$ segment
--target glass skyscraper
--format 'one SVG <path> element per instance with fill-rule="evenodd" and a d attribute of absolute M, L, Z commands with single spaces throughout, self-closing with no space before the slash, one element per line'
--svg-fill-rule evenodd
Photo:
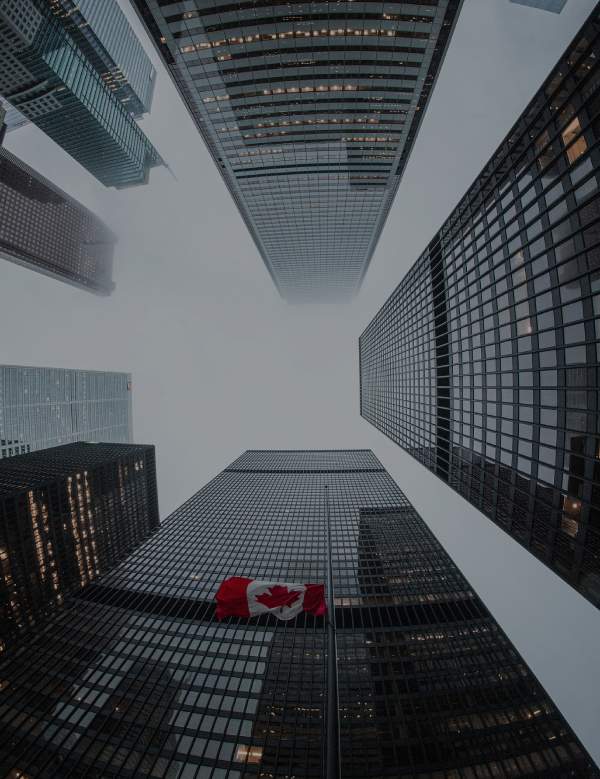
<path fill-rule="evenodd" d="M 132 387 L 131 374 L 54 368 L 0 365 L 0 458 L 80 441 L 114 443 L 130 443 L 132 439 Z"/>
<path fill-rule="evenodd" d="M 1 770 L 7 775 L 96 778 L 241 779 L 279 777 L 335 779 L 324 767 L 333 755 L 344 779 L 522 777 L 597 777 L 593 762 L 513 646 L 397 486 L 369 450 L 340 451 L 247 451 L 162 523 L 159 531 L 114 571 L 91 584 L 21 646 L 7 652 L 0 665 Z M 336 630 L 332 633 L 323 617 L 304 615 L 286 623 L 266 614 L 253 620 L 215 620 L 214 595 L 221 581 L 233 575 L 300 583 L 325 583 L 331 560 Z M 336 659 L 330 678 L 327 671 L 329 656 Z"/>
<path fill-rule="evenodd" d="M 119 6 L 117 0 L 53 0 L 52 9 L 85 54 L 86 58 L 127 111 L 137 118 L 150 111 L 154 91 L 156 72 L 142 46 Z M 7 103 L 6 126 L 8 132 L 28 124 L 30 120 Z"/>
<path fill-rule="evenodd" d="M 360 338 L 361 414 L 457 491 L 591 601 L 600 606 L 600 176 L 600 10 L 598 6 L 482 172 Z"/>
<path fill-rule="evenodd" d="M 106 79 L 106 72 L 96 70 L 93 60 L 83 43 L 79 45 L 64 19 L 54 13 L 50 3 L 43 0 L 11 0 L 0 5 L 0 93 L 22 114 L 34 123 L 93 175 L 105 185 L 121 188 L 146 183 L 151 168 L 162 163 L 162 159 L 116 93 L 117 73 L 114 82 Z"/>
<path fill-rule="evenodd" d="M 115 236 L 97 216 L 5 149 L 0 147 L 0 257 L 61 281 L 97 294 L 108 295 L 114 288 L 112 277 Z"/>
<path fill-rule="evenodd" d="M 394 198 L 458 16 L 461 0 L 429 0 L 425 2 L 327 2 L 319 4 L 248 2 L 237 4 L 208 4 L 195 0 L 167 3 L 157 0 L 132 0 L 139 13 L 235 201 L 279 292 L 291 302 L 311 302 L 349 299 L 358 291 Z"/>
<path fill-rule="evenodd" d="M 70 593 L 79 592 L 126 557 L 159 527 L 154 450 L 152 446 L 76 443 L 0 460 L 0 639 L 0 654 L 13 642 L 62 606 Z"/>
<path fill-rule="evenodd" d="M 53 10 L 62 20 L 65 27 L 77 42 L 106 84 L 123 105 L 133 116 L 138 117 L 150 111 L 154 90 L 156 72 L 136 35 L 120 8 L 117 0 L 53 0 Z"/>
<path fill-rule="evenodd" d="M 566 0 L 510 0 L 510 2 L 539 9 L 551 11 L 555 13 L 560 13 L 566 5 Z"/>

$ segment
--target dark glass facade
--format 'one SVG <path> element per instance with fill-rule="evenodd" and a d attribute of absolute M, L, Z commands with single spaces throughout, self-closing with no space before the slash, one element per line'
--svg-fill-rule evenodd
<path fill-rule="evenodd" d="M 62 281 L 98 294 L 108 295 L 115 288 L 112 278 L 114 247 L 117 239 L 99 218 L 5 149 L 0 147 L 0 257 L 14 262 Z"/>
<path fill-rule="evenodd" d="M 133 0 L 201 135 L 205 141 L 280 293 L 293 303 L 349 299 L 358 291 L 396 192 L 459 12 L 460 0 L 328 2 L 222 2 Z"/>
<path fill-rule="evenodd" d="M 598 777 L 594 764 L 513 646 L 399 489 L 370 451 L 247 451 L 162 523 L 160 530 L 117 569 L 86 588 L 23 645 L 7 653 L 0 665 L 0 720 L 4 738 L 0 751 L 0 769 L 9 776 L 78 777 L 166 777 L 176 779 L 324 778 L 328 747 L 326 713 L 331 686 L 327 677 L 328 632 L 326 621 L 306 614 L 286 623 L 268 615 L 252 620 L 214 618 L 214 595 L 221 581 L 234 574 L 274 581 L 323 583 L 331 555 L 336 619 L 340 776 L 350 778 L 472 779 L 487 777 Z"/>
<path fill-rule="evenodd" d="M 470 189 L 360 338 L 361 414 L 466 498 L 596 605 L 600 604 L 600 200 L 600 10 L 596 9 Z"/>
<path fill-rule="evenodd" d="M 121 188 L 147 183 L 150 169 L 162 163 L 162 159 L 120 99 L 115 95 L 111 85 L 95 67 L 95 62 L 68 31 L 65 20 L 56 14 L 58 0 L 11 0 L 0 5 L 0 92 L 18 111 L 35 124 L 94 176 L 106 186 Z"/>
<path fill-rule="evenodd" d="M 150 446 L 76 443 L 52 448 L 0 460 L 0 654 L 20 635 L 56 611 L 72 593 L 81 591 L 99 576 L 118 564 L 159 527 L 154 448 Z"/>

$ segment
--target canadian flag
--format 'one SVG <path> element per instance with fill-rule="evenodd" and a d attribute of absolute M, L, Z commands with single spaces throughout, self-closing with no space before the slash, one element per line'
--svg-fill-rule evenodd
<path fill-rule="evenodd" d="M 291 620 L 304 610 L 316 616 L 321 616 L 327 612 L 323 584 L 297 584 L 261 581 L 238 576 L 229 578 L 222 582 L 216 594 L 216 617 L 220 620 L 228 616 L 251 617 L 269 613 L 282 620 Z"/>

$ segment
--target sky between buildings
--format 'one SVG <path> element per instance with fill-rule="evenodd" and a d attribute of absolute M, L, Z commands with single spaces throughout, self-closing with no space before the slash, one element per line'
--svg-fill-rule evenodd
<path fill-rule="evenodd" d="M 594 7 L 594 0 L 570 0 L 560 17 L 500 0 L 467 0 L 397 197 L 359 297 L 351 304 L 293 307 L 281 300 L 205 147 L 128 2 L 120 2 L 158 68 L 158 78 L 152 113 L 141 124 L 177 176 L 177 181 L 163 168 L 152 171 L 149 186 L 125 191 L 106 190 L 33 125 L 8 135 L 6 147 L 103 217 L 120 238 L 115 259 L 116 290 L 110 298 L 99 298 L 3 261 L 0 266 L 0 362 L 133 372 L 134 439 L 157 446 L 159 502 L 163 518 L 247 448 L 372 448 L 459 565 L 557 703 L 596 761 L 600 763 L 600 614 L 520 546 L 359 416 L 357 338 L 472 182 Z"/>

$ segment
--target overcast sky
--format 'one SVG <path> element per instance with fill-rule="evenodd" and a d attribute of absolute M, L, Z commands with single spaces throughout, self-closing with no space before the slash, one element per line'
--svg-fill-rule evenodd
<path fill-rule="evenodd" d="M 372 448 L 456 561 L 535 672 L 596 760 L 600 763 L 600 613 L 501 531 L 359 416 L 357 338 L 415 260 L 488 159 L 592 9 L 595 0 L 571 0 L 560 16 L 511 4 L 506 0 L 467 0 L 401 186 L 360 295 L 349 305 L 293 307 L 281 300 L 206 149 L 126 0 L 121 2 L 159 71 L 152 113 L 141 124 L 177 175 L 177 182 L 162 168 L 152 171 L 149 186 L 120 192 L 105 189 L 33 126 L 8 134 L 5 146 L 102 216 L 119 237 L 115 263 L 116 290 L 110 298 L 99 298 L 3 261 L 0 266 L 0 363 L 132 371 L 135 441 L 157 445 L 159 504 L 163 518 L 247 448 Z"/>

